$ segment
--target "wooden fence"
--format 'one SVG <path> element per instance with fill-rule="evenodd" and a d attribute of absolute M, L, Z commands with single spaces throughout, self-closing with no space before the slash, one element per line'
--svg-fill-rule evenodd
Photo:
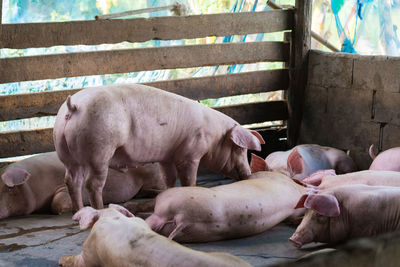
<path fill-rule="evenodd" d="M 292 31 L 300 22 L 294 19 L 294 9 L 254 12 L 202 15 L 179 17 L 168 17 L 125 19 L 47 23 L 1 24 L 1 33 L 0 48 L 22 48 L 45 47 L 60 45 L 92 45 L 127 41 L 132 42 L 144 42 L 150 40 L 172 40 L 258 33 L 267 33 L 281 31 Z M 234 43 L 187 45 L 87 52 L 5 58 L 0 58 L 0 83 L 6 83 L 91 75 L 134 72 L 140 71 L 265 62 L 286 62 L 286 66 L 296 69 L 295 62 L 289 62 L 293 58 L 294 46 L 285 41 L 275 42 L 262 41 Z M 147 84 L 197 100 L 281 90 L 287 90 L 290 84 L 288 68 L 269 70 L 193 78 L 152 82 Z M 0 96 L 0 121 L 55 115 L 58 109 L 67 96 L 82 89 L 80 89 Z M 54 150 L 51 128 L 9 132 L 0 132 L 0 158 L 39 153 Z M 242 124 L 249 124 L 277 120 L 287 120 L 291 109 L 285 100 L 217 107 L 217 109 L 233 118 Z M 266 135 L 281 141 L 286 135 L 286 131 L 265 130 Z"/>

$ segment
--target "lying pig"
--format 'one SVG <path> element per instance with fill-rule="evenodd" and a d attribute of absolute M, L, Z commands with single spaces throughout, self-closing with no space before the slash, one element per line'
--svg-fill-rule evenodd
<path fill-rule="evenodd" d="M 226 115 L 187 98 L 148 86 L 134 84 L 132 85 L 113 85 L 83 89 L 67 99 L 58 112 L 54 128 L 54 141 L 57 153 L 67 170 L 66 180 L 72 200 L 74 210 L 82 209 L 81 189 L 86 175 L 86 185 L 91 205 L 96 208 L 103 208 L 103 201 L 101 195 L 109 167 L 122 170 L 149 162 L 160 162 L 167 178 L 167 184 L 170 188 L 175 185 L 177 172 L 183 186 L 194 186 L 199 165 L 232 178 L 244 179 L 251 174 L 247 158 L 247 149 L 260 150 L 263 139 L 257 132 L 248 130 Z"/>
<path fill-rule="evenodd" d="M 145 220 L 153 230 L 179 242 L 204 242 L 236 238 L 258 234 L 271 228 L 282 221 L 290 217 L 295 218 L 302 215 L 303 210 L 297 211 L 293 208 L 301 195 L 305 192 L 305 188 L 297 184 L 290 178 L 280 173 L 274 172 L 258 172 L 253 174 L 246 180 L 210 188 L 196 187 L 180 187 L 168 189 L 157 196 L 154 213 Z"/>
<path fill-rule="evenodd" d="M 299 145 L 290 150 L 274 152 L 267 156 L 265 160 L 267 166 L 266 171 L 275 171 L 280 172 L 290 177 L 300 180 L 319 170 L 328 169 L 334 169 L 339 174 L 352 172 L 357 170 L 355 163 L 345 152 L 334 148 L 321 146 L 313 144 L 305 144 L 303 145 Z M 255 155 L 254 154 L 252 161 L 254 165 L 262 164 L 263 159 Z"/>
<path fill-rule="evenodd" d="M 308 209 L 302 221 L 290 239 L 294 246 L 299 247 L 311 242 L 335 243 L 342 242 L 348 239 L 354 238 L 371 236 L 398 230 L 400 229 L 400 188 L 395 187 L 357 185 L 348 185 L 341 187 L 322 191 L 317 194 L 313 194 L 305 195 L 301 198 L 296 207 L 300 208 L 304 207 Z"/>
<path fill-rule="evenodd" d="M 373 161 L 369 168 L 369 170 L 381 170 L 396 171 L 400 172 L 400 147 L 397 147 L 386 150 L 382 152 L 376 156 L 373 151 L 373 145 L 371 145 L 369 150 L 369 154 Z"/>
<path fill-rule="evenodd" d="M 94 225 L 88 237 L 84 243 L 81 254 L 73 256 L 64 257 L 59 260 L 59 264 L 66 267 L 73 266 L 107 266 L 111 267 L 130 266 L 155 266 L 159 267 L 164 266 L 224 266 L 228 267 L 239 266 L 252 266 L 244 261 L 230 254 L 214 252 L 209 253 L 197 251 L 183 246 L 152 231 L 142 219 L 135 217 L 128 211 L 120 206 L 110 204 L 109 209 L 99 210 L 95 210 L 89 207 L 85 207 L 75 214 L 73 218 L 80 221 L 81 230 Z"/>
<path fill-rule="evenodd" d="M 340 175 L 336 175 L 330 170 L 327 170 L 319 172 L 313 174 L 309 177 L 302 180 L 304 184 L 312 187 L 317 185 L 317 189 L 320 190 L 353 184 L 362 184 L 376 186 L 391 186 L 400 187 L 400 172 L 390 171 L 380 171 L 368 170 L 351 173 L 344 174 Z"/>
<path fill-rule="evenodd" d="M 0 219 L 12 216 L 29 214 L 35 211 L 46 212 L 51 212 L 57 214 L 71 210 L 71 200 L 66 186 L 64 182 L 65 170 L 64 166 L 58 158 L 56 152 L 50 152 L 34 156 L 28 158 L 12 164 L 0 170 L 1 181 L 0 182 Z M 135 196 L 140 190 L 143 193 L 159 192 L 166 189 L 165 179 L 160 170 L 158 164 L 151 164 L 135 169 L 130 169 L 125 173 L 118 172 L 114 170 L 110 170 L 108 179 L 103 192 L 104 201 L 107 203 L 114 202 L 124 202 L 129 200 Z M 85 204 L 89 203 L 86 193 L 84 191 L 83 200 Z"/>

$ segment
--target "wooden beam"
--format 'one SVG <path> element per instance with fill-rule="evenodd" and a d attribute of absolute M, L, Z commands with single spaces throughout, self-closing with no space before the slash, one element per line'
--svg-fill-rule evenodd
<path fill-rule="evenodd" d="M 270 101 L 266 102 L 263 102 L 247 104 L 231 105 L 232 106 L 216 107 L 215 109 L 231 117 L 241 124 L 243 125 L 246 124 L 259 123 L 267 121 L 281 120 L 285 120 L 288 118 L 288 114 L 286 101 Z"/>
<path fill-rule="evenodd" d="M 42 129 L 10 132 L 0 132 L 0 158 L 19 156 L 45 152 L 54 151 L 52 128 L 46 128 Z M 273 120 L 282 120 L 287 118 L 287 106 L 285 101 L 274 101 L 270 102 L 263 102 L 259 103 L 245 104 L 215 108 L 218 110 L 230 116 L 242 124 L 248 124 Z"/>
<path fill-rule="evenodd" d="M 46 47 L 60 45 L 93 45 L 107 43 L 117 43 L 125 41 L 132 42 L 144 42 L 150 40 L 172 40 L 198 38 L 209 36 L 218 36 L 239 35 L 257 33 L 264 33 L 288 30 L 292 29 L 293 21 L 293 12 L 288 10 L 269 10 L 271 11 L 215 14 L 180 17 L 173 16 L 165 17 L 126 19 L 91 21 L 79 21 L 44 23 L 5 24 L 1 26 L 2 36 L 0 40 L 0 48 L 15 48 Z"/>
<path fill-rule="evenodd" d="M 237 64 L 243 64 L 259 62 L 276 61 L 286 61 L 289 57 L 289 45 L 282 42 L 250 42 L 248 43 L 230 43 L 203 45 L 161 47 L 90 52 L 73 53 L 39 56 L 4 58 L 0 58 L 0 83 L 7 83 L 11 82 L 81 76 L 131 72 L 151 70 L 182 68 L 205 66 Z"/>
<path fill-rule="evenodd" d="M 250 94 L 280 90 L 286 90 L 288 86 L 288 70 L 284 69 L 259 71 L 235 74 L 173 80 L 147 83 L 145 84 L 184 96 L 192 99 L 199 100 L 246 94 Z M 36 93 L 9 95 L 0 96 L 0 121 L 3 121 L 51 115 L 56 115 L 57 111 L 68 95 L 72 95 L 82 89 L 75 89 L 73 90 L 67 90 L 51 91 Z"/>
<path fill-rule="evenodd" d="M 290 69 L 292 70 L 290 73 L 290 86 L 288 92 L 288 105 L 289 109 L 288 132 L 288 142 L 290 147 L 296 146 L 299 135 L 303 109 L 304 98 L 304 94 L 307 82 L 308 55 L 311 44 L 311 28 L 312 6 L 312 0 L 296 0 L 295 25 L 295 29 L 292 31 L 293 37 L 290 60 Z"/>
<path fill-rule="evenodd" d="M 43 128 L 40 129 L 10 132 L 0 132 L 0 158 L 12 157 L 15 156 L 28 155 L 38 153 L 46 152 L 55 150 L 53 143 L 53 134 L 52 136 L 53 128 Z"/>

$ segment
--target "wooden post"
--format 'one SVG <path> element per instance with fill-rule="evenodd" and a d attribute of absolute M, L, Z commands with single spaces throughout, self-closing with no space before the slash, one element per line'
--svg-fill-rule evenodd
<path fill-rule="evenodd" d="M 293 32 L 292 30 L 292 35 L 290 63 L 290 84 L 288 94 L 288 108 L 289 112 L 288 129 L 288 143 L 290 147 L 295 146 L 299 137 L 303 108 L 305 90 L 307 81 L 308 53 L 310 49 L 311 41 L 312 0 L 296 0 L 295 11 L 295 24 Z"/>

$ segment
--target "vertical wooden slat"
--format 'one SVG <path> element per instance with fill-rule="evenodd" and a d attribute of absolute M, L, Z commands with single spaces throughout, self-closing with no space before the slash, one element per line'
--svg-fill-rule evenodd
<path fill-rule="evenodd" d="M 289 116 L 288 125 L 288 142 L 290 147 L 296 145 L 299 135 L 302 116 L 302 112 L 304 100 L 304 94 L 307 82 L 307 76 L 308 54 L 311 43 L 311 24 L 312 0 L 296 0 L 295 25 L 292 38 L 291 58 L 290 67 L 290 85 L 288 93 Z"/>

